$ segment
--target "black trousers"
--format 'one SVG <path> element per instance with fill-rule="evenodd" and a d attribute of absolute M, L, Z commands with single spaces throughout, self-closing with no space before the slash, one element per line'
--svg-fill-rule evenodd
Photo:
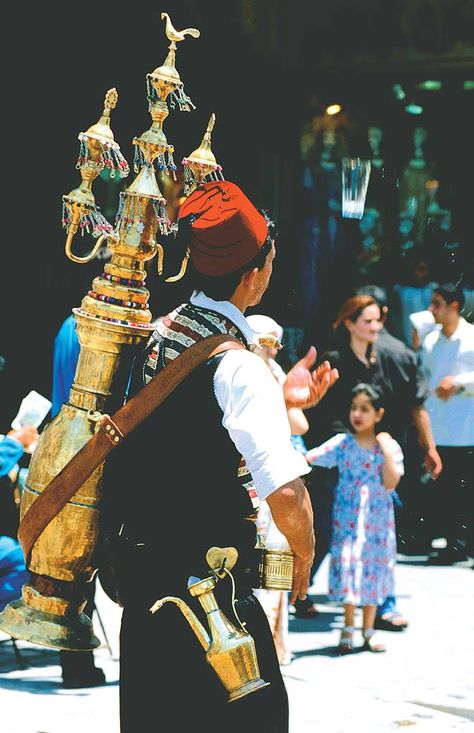
<path fill-rule="evenodd" d="M 63 681 L 67 682 L 73 679 L 87 679 L 96 669 L 94 655 L 94 651 L 78 651 L 60 650 L 59 655 Z M 87 602 L 83 612 L 91 619 L 95 606 L 94 600 L 96 581 L 95 576 L 92 581 L 87 584 Z"/>
<path fill-rule="evenodd" d="M 271 633 L 265 613 L 252 592 L 245 595 L 240 592 L 236 605 L 239 616 L 255 641 L 261 678 L 271 684 L 232 703 L 228 703 L 228 693 L 205 657 L 205 651 L 178 607 L 172 603 L 165 604 L 155 615 L 149 612 L 150 603 L 127 602 L 122 617 L 120 652 L 120 703 L 121 733 L 137 733 L 144 719 L 148 721 L 150 731 L 184 733 L 199 729 L 211 733 L 288 733 L 288 700 Z M 180 596 L 196 611 L 195 601 L 184 589 Z M 219 605 L 232 623 L 237 624 L 231 610 L 218 600 Z M 230 584 L 227 578 L 224 582 L 230 597 Z M 202 624 L 207 628 L 207 621 L 201 616 Z"/>
<path fill-rule="evenodd" d="M 434 537 L 446 537 L 448 551 L 459 552 L 460 556 L 465 555 L 474 556 L 474 447 L 449 447 L 437 446 L 443 465 L 443 470 L 437 481 L 432 483 L 433 495 L 431 518 L 432 518 L 432 533 Z"/>

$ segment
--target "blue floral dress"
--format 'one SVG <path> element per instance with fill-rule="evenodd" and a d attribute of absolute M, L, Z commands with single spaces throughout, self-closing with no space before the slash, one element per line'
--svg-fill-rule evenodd
<path fill-rule="evenodd" d="M 335 436 L 319 446 L 308 451 L 306 458 L 310 464 L 327 468 L 338 467 L 339 477 L 335 493 L 329 581 L 329 595 L 331 600 L 356 605 L 378 605 L 394 592 L 393 574 L 396 558 L 395 520 L 391 492 L 385 489 L 382 481 L 383 453 L 378 443 L 373 449 L 366 449 L 360 446 L 353 435 L 344 433 Z M 399 445 L 393 438 L 390 445 L 398 471 L 403 475 L 403 455 Z"/>

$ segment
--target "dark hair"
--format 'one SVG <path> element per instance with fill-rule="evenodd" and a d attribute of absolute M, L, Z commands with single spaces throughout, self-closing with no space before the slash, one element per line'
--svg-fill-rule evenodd
<path fill-rule="evenodd" d="M 231 297 L 239 284 L 243 274 L 255 268 L 260 270 L 264 267 L 267 256 L 271 249 L 272 243 L 276 237 L 276 227 L 275 223 L 264 210 L 259 209 L 260 213 L 263 215 L 267 222 L 268 230 L 266 240 L 255 257 L 249 262 L 237 270 L 226 275 L 212 276 L 202 274 L 193 268 L 192 282 L 195 289 L 202 292 L 211 298 L 218 301 L 227 300 Z"/>
<path fill-rule="evenodd" d="M 459 311 L 461 311 L 465 303 L 465 298 L 463 290 L 460 284 L 449 282 L 450 283 L 445 283 L 434 288 L 434 292 L 442 296 L 446 303 L 450 304 L 457 301 L 459 305 Z"/>
<path fill-rule="evenodd" d="M 352 390 L 351 395 L 351 399 L 353 399 L 360 394 L 366 394 L 375 410 L 379 410 L 384 407 L 384 395 L 381 387 L 377 385 L 373 385 L 366 383 L 358 383 Z"/>
<path fill-rule="evenodd" d="M 354 293 L 354 295 L 366 295 L 371 297 L 380 308 L 384 308 L 388 307 L 388 300 L 387 293 L 385 288 L 375 284 L 367 284 L 357 288 Z"/>

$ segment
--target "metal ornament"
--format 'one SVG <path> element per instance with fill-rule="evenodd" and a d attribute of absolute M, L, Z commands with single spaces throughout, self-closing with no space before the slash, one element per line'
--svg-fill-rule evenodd
<path fill-rule="evenodd" d="M 206 614 L 209 625 L 209 633 L 204 627 L 191 609 L 181 598 L 170 596 L 157 600 L 150 610 L 154 614 L 167 603 L 174 603 L 181 611 L 190 625 L 206 653 L 206 660 L 214 670 L 229 694 L 228 702 L 233 702 L 270 684 L 261 678 L 259 669 L 254 640 L 246 630 L 237 615 L 238 627 L 229 620 L 219 607 L 213 592 L 218 582 L 227 575 L 231 577 L 233 594 L 232 603 L 235 612 L 234 581 L 229 569 L 237 561 L 238 553 L 235 548 L 214 548 L 209 549 L 206 557 L 210 568 L 214 571 L 211 576 L 188 585 L 189 594 L 198 599 Z"/>
<path fill-rule="evenodd" d="M 66 256 L 77 264 L 88 262 L 96 256 L 105 241 L 113 254 L 101 273 L 95 280 L 79 306 L 73 309 L 80 346 L 79 360 L 68 401 L 42 432 L 31 461 L 20 507 L 20 522 L 34 506 L 35 500 L 62 469 L 95 433 L 119 365 L 130 361 L 134 349 L 150 337 L 152 316 L 148 306 L 149 292 L 144 286 L 146 278 L 145 262 L 157 255 L 159 273 L 163 268 L 163 248 L 156 238 L 171 231 L 164 198 L 157 184 L 154 163 L 174 174 L 173 147 L 167 143 L 162 127 L 169 113 L 167 101 L 183 110 L 194 108 L 175 67 L 176 44 L 188 35 L 196 38 L 201 34 L 195 29 L 175 31 L 167 14 L 162 14 L 170 44 L 165 63 L 147 76 L 149 109 L 152 120 L 151 128 L 132 141 L 136 148 L 136 178 L 121 194 L 114 228 L 103 216 L 96 205 L 92 189 L 93 182 L 104 167 L 124 177 L 130 171 L 110 128 L 110 114 L 119 99 L 115 89 L 110 89 L 105 96 L 104 109 L 97 123 L 79 135 L 80 151 L 77 163 L 82 180 L 80 186 L 63 197 L 63 225 L 66 229 Z M 98 538 L 102 463 L 47 526 L 34 544 L 28 564 L 31 579 L 23 586 L 21 599 L 8 604 L 0 615 L 0 628 L 11 636 L 45 646 L 74 650 L 94 649 L 99 645 L 90 620 L 84 613 L 87 583 L 93 578 L 97 568 L 94 556 Z M 80 257 L 72 253 L 73 238 L 78 231 L 92 234 L 97 240 L 89 255 Z M 184 257 L 182 275 L 188 258 Z"/>

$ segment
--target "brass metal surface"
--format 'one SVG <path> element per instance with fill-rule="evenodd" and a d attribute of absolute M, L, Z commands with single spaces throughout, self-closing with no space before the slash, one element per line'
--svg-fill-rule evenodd
<path fill-rule="evenodd" d="M 187 95 L 175 66 L 176 44 L 187 36 L 199 37 L 197 29 L 175 30 L 166 14 L 166 33 L 171 42 L 164 64 L 147 75 L 149 109 L 152 122 L 151 127 L 132 142 L 136 149 L 135 180 L 122 192 L 114 228 L 107 222 L 96 205 L 91 185 L 104 168 L 123 177 L 130 171 L 110 128 L 110 114 L 117 104 L 118 96 L 115 88 L 106 92 L 103 111 L 98 121 L 79 135 L 80 151 L 77 165 L 81 178 L 81 184 L 63 197 L 63 225 L 66 230 L 66 256 L 79 264 L 91 261 L 105 240 L 112 253 L 111 260 L 105 264 L 104 273 L 95 278 L 91 286 L 92 295 L 85 294 L 80 307 L 73 309 L 80 346 L 80 354 L 68 402 L 42 432 L 31 461 L 21 503 L 21 520 L 34 506 L 34 502 L 52 480 L 99 428 L 94 414 L 102 412 L 120 364 L 131 360 L 134 350 L 148 339 L 152 329 L 152 315 L 148 307 L 134 309 L 133 304 L 147 305 L 149 292 L 144 286 L 146 276 L 145 263 L 158 253 L 158 270 L 163 270 L 163 249 L 156 236 L 167 234 L 172 227 L 166 212 L 166 203 L 159 188 L 154 167 L 155 160 L 174 176 L 173 148 L 166 139 L 162 126 L 169 113 L 167 99 L 171 93 L 173 103 L 185 110 L 195 107 Z M 94 648 L 99 644 L 91 623 L 82 611 L 84 603 L 84 583 L 91 580 L 96 570 L 94 555 L 98 537 L 102 468 L 101 464 L 42 532 L 33 547 L 28 568 L 36 582 L 30 581 L 23 587 L 22 598 L 8 605 L 0 615 L 0 628 L 15 637 L 46 646 L 81 650 Z M 72 252 L 73 239 L 79 230 L 98 238 L 89 255 L 80 258 Z M 58 587 L 57 595 L 45 592 L 49 584 Z"/>
<path fill-rule="evenodd" d="M 154 614 L 166 603 L 174 603 L 181 611 L 193 630 L 206 654 L 206 659 L 229 694 L 229 703 L 269 685 L 261 678 L 253 639 L 243 626 L 237 627 L 229 620 L 219 607 L 213 592 L 216 586 L 216 575 L 198 581 L 188 587 L 189 593 L 198 600 L 205 612 L 209 627 L 209 633 L 203 626 L 189 606 L 180 598 L 168 596 L 156 601 L 150 610 Z M 238 554 L 236 548 L 210 548 L 206 557 L 213 563 L 220 567 L 225 559 L 236 561 Z"/>
<path fill-rule="evenodd" d="M 294 556 L 292 550 L 274 549 L 264 549 L 259 570 L 261 588 L 271 590 L 280 590 L 291 591 L 293 580 L 293 572 Z"/>

